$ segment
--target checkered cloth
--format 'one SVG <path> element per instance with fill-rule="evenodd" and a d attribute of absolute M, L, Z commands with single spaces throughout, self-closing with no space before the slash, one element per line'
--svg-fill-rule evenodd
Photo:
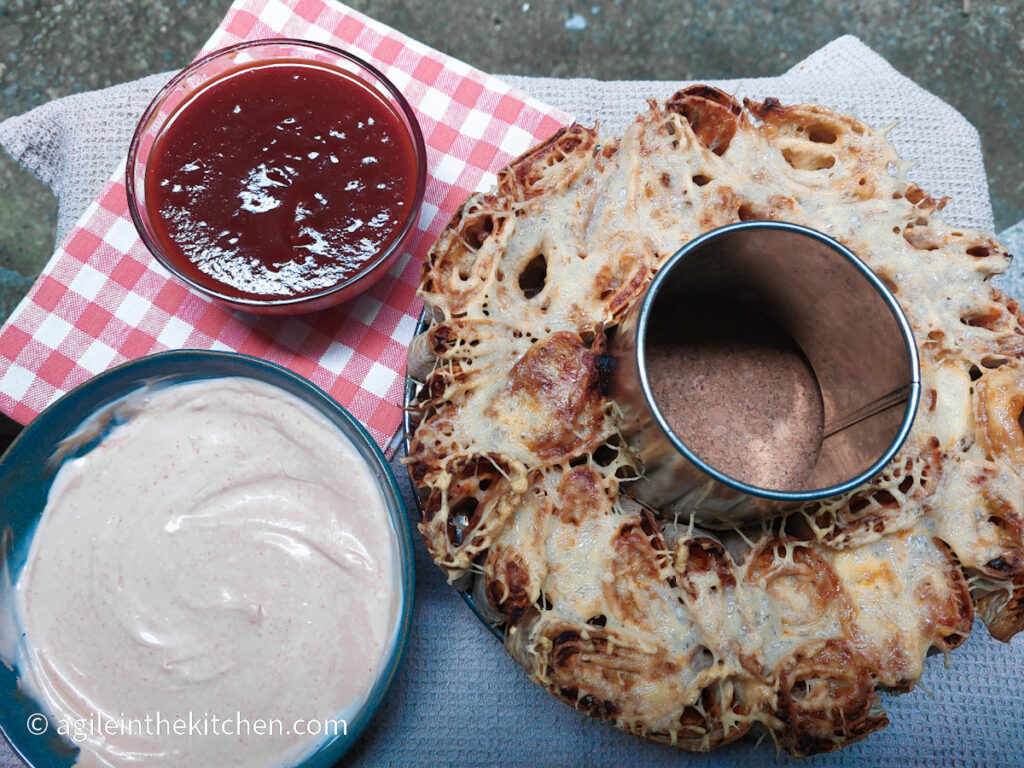
<path fill-rule="evenodd" d="M 427 147 L 429 173 L 418 228 L 407 250 L 385 278 L 359 298 L 329 310 L 305 316 L 269 317 L 231 311 L 189 290 L 163 269 L 141 242 L 129 217 L 124 180 L 124 162 L 58 249 L 37 282 L 0 331 L 0 410 L 25 424 L 59 396 L 111 366 L 157 351 L 179 348 L 235 350 L 283 364 L 323 388 L 364 423 L 381 446 L 397 431 L 406 353 L 421 305 L 415 294 L 420 265 L 434 239 L 469 192 L 493 185 L 496 170 L 570 120 L 567 114 L 541 104 L 499 80 L 444 55 L 332 0 L 236 0 L 200 55 L 246 40 L 273 37 L 301 38 L 334 45 L 356 54 L 382 71 L 406 97 L 416 112 Z"/>

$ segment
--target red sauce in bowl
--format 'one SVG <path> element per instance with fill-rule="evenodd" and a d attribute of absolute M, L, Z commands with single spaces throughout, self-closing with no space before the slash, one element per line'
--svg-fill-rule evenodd
<path fill-rule="evenodd" d="M 287 299 L 316 294 L 344 282 L 376 263 L 377 259 L 400 235 L 416 204 L 417 157 L 412 138 L 393 105 L 358 77 L 317 61 L 270 60 L 233 70 L 207 83 L 175 112 L 156 140 L 145 172 L 145 199 L 159 246 L 186 278 L 228 297 L 246 299 Z"/>

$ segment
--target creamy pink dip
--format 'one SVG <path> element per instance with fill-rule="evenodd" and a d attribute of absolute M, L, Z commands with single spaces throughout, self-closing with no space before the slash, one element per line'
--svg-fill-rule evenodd
<path fill-rule="evenodd" d="M 397 544 L 381 491 L 351 442 L 312 406 L 273 386 L 241 377 L 157 387 L 143 397 L 137 412 L 86 455 L 63 464 L 54 482 L 25 566 L 16 585 L 16 605 L 27 648 L 28 669 L 19 670 L 50 713 L 52 721 L 205 718 L 207 734 L 90 733 L 81 742 L 80 765 L 135 766 L 283 766 L 295 763 L 324 740 L 322 727 L 303 722 L 346 717 L 363 700 L 380 669 L 396 622 L 398 586 Z M 275 735 L 237 734 L 235 722 L 280 720 Z M 231 733 L 209 734 L 210 715 L 232 720 Z"/>

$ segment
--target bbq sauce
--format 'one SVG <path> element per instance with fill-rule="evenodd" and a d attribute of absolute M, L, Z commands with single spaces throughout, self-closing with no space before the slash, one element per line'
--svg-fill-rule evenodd
<path fill-rule="evenodd" d="M 417 165 L 413 141 L 393 105 L 355 75 L 315 61 L 275 60 L 233 70 L 211 81 L 180 107 L 156 140 L 145 181 L 147 204 L 156 222 L 157 237 L 183 273 L 202 285 L 233 298 L 301 297 L 323 291 L 368 269 L 400 235 L 414 205 Z"/>

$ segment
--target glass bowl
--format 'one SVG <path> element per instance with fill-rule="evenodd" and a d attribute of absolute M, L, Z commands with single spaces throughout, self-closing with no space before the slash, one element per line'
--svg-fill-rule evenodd
<path fill-rule="evenodd" d="M 378 70 L 355 56 L 327 45 L 295 39 L 268 39 L 237 44 L 201 58 L 179 73 L 157 94 L 140 119 L 131 142 L 126 170 L 127 201 L 133 222 L 147 248 L 166 269 L 192 289 L 228 307 L 263 314 L 295 314 L 320 310 L 355 297 L 375 284 L 400 257 L 415 230 L 425 187 L 427 158 L 423 137 L 413 110 L 397 88 Z M 362 261 L 355 272 L 329 285 L 295 295 L 244 296 L 193 266 L 178 249 L 167 245 L 160 233 L 161 215 L 153 211 L 157 201 L 147 200 L 147 171 L 154 167 L 159 148 L 157 141 L 175 120 L 188 120 L 188 108 L 199 97 L 241 71 L 264 67 L 272 63 L 310 64 L 339 73 L 339 105 L 350 91 L 353 78 L 388 106 L 410 140 L 416 168 L 403 191 L 411 201 L 403 222 Z"/>
<path fill-rule="evenodd" d="M 414 566 L 411 537 L 404 503 L 393 475 L 381 452 L 360 422 L 313 383 L 276 364 L 238 353 L 192 350 L 176 350 L 140 358 L 97 375 L 50 405 L 22 431 L 0 460 L 0 498 L 4 498 L 3 553 L 0 573 L 5 589 L 0 588 L 0 639 L 5 645 L 15 642 L 9 633 L 16 630 L 13 608 L 6 599 L 26 562 L 35 528 L 45 507 L 50 487 L 61 465 L 92 448 L 102 436 L 72 451 L 60 451 L 61 442 L 75 431 L 90 416 L 143 386 L 240 376 L 273 385 L 297 397 L 317 409 L 350 440 L 369 467 L 385 499 L 395 553 L 398 596 L 395 617 L 379 671 L 364 700 L 340 713 L 347 723 L 347 732 L 324 740 L 294 768 L 329 768 L 355 743 L 381 705 L 401 663 L 409 635 L 414 589 Z M 0 728 L 16 752 L 33 768 L 69 768 L 76 763 L 78 748 L 69 740 L 58 734 L 52 722 L 42 735 L 38 730 L 40 706 L 20 690 L 18 672 L 6 664 L 0 664 Z"/>

